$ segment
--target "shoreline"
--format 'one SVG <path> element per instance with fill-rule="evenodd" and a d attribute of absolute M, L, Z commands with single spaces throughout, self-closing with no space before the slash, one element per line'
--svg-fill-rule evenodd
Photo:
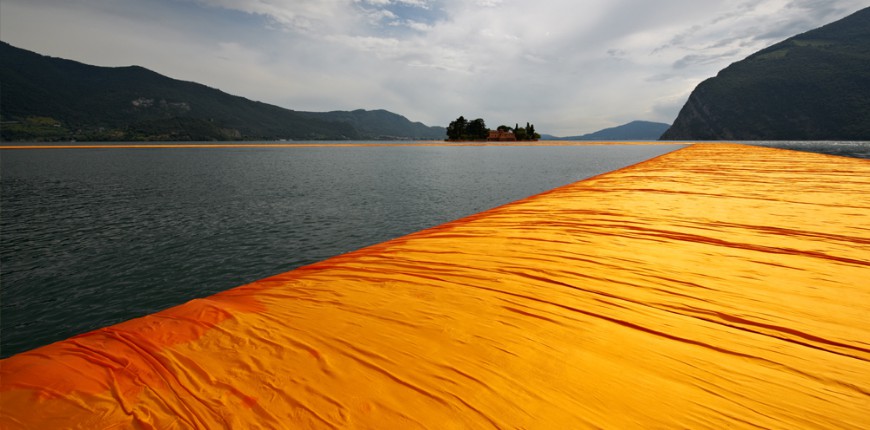
<path fill-rule="evenodd" d="M 693 142 L 643 141 L 548 141 L 526 142 L 478 142 L 474 141 L 460 142 L 422 141 L 418 143 L 410 142 L 384 143 L 371 142 L 325 143 L 306 142 L 298 143 L 158 143 L 141 143 L 100 144 L 94 143 L 47 145 L 42 144 L 26 145 L 0 145 L 0 150 L 47 149 L 92 149 L 133 148 L 295 148 L 318 147 L 390 147 L 439 146 L 452 147 L 475 146 L 515 147 L 536 146 L 585 146 L 608 145 L 689 145 Z"/>

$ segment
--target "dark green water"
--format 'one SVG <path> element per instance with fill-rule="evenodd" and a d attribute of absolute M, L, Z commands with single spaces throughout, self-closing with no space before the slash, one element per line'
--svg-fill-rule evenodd
<path fill-rule="evenodd" d="M 333 256 L 478 212 L 578 180 L 633 164 L 684 146 L 674 144 L 649 146 L 523 147 L 352 147 L 201 149 L 77 149 L 5 150 L 0 153 L 2 188 L 0 195 L 0 314 L 3 357 L 172 306 Z"/>

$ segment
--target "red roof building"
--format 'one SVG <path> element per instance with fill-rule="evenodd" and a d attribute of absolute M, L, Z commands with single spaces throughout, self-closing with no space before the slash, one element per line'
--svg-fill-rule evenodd
<path fill-rule="evenodd" d="M 487 141 L 516 141 L 516 138 L 513 132 L 508 131 L 490 130 L 488 136 Z"/>

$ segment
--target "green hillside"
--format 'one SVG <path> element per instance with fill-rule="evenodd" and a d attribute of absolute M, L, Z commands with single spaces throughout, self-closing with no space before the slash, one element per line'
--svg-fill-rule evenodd
<path fill-rule="evenodd" d="M 304 112 L 299 112 L 303 117 L 322 120 L 341 122 L 350 124 L 363 139 L 384 140 L 409 139 L 432 139 L 439 140 L 444 138 L 446 131 L 445 127 L 430 127 L 418 122 L 411 122 L 406 117 L 384 110 L 365 110 L 360 109 L 352 111 L 333 111 L 324 113 Z"/>
<path fill-rule="evenodd" d="M 841 20 L 791 38 L 760 51 L 722 70 L 718 75 L 699 84 L 689 98 L 672 126 L 661 138 L 667 140 L 870 140 L 870 7 Z"/>
<path fill-rule="evenodd" d="M 318 113 L 294 111 L 232 95 L 200 84 L 172 79 L 138 66 L 114 68 L 92 66 L 72 61 L 44 56 L 0 42 L 0 135 L 4 141 L 71 140 L 230 140 L 278 139 L 313 140 L 379 139 L 387 137 L 395 139 L 442 139 L 445 129 L 411 122 L 401 116 L 384 111 L 365 111 Z"/>

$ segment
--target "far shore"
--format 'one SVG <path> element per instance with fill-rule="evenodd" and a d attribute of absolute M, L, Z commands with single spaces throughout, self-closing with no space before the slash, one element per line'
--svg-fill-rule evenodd
<path fill-rule="evenodd" d="M 434 141 L 421 141 L 394 143 L 361 142 L 333 143 L 302 142 L 298 143 L 142 143 L 120 143 L 116 144 L 94 143 L 54 144 L 50 145 L 38 144 L 0 145 L 0 150 L 33 149 L 91 149 L 114 148 L 293 148 L 316 147 L 393 147 L 416 146 L 494 146 L 498 147 L 515 146 L 578 146 L 601 145 L 651 145 L 674 144 L 685 144 L 688 142 L 649 141 L 557 141 L 495 142 L 468 141 L 456 142 Z"/>

